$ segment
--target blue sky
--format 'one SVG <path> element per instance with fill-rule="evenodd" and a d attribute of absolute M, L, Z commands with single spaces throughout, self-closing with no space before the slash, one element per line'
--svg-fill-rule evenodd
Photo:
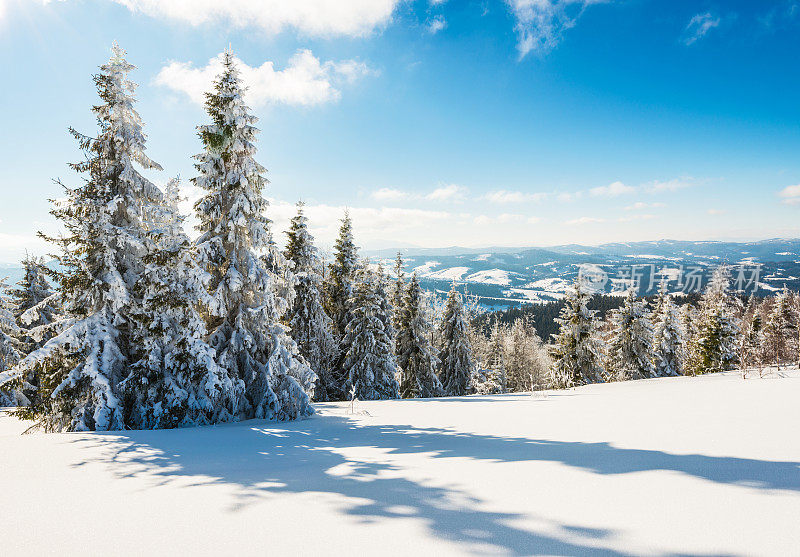
<path fill-rule="evenodd" d="M 260 121 L 259 160 L 269 169 L 271 212 L 278 238 L 300 197 L 307 203 L 312 229 L 324 246 L 332 241 L 344 206 L 353 213 L 358 241 L 363 247 L 532 245 L 661 239 L 752 239 L 800 235 L 797 216 L 800 199 L 800 1 L 518 0 L 297 0 L 293 1 L 211 0 L 0 0 L 0 102 L 4 137 L 0 151 L 0 261 L 15 261 L 26 249 L 45 252 L 35 230 L 56 231 L 47 199 L 61 195 L 52 179 L 78 184 L 65 163 L 81 158 L 67 126 L 91 133 L 95 126 L 89 108 L 97 100 L 90 75 L 107 59 L 111 41 L 118 40 L 136 66 L 140 115 L 145 119 L 149 153 L 166 171 L 149 175 L 158 184 L 179 173 L 186 182 L 186 197 L 196 196 L 187 182 L 194 174 L 191 156 L 201 149 L 194 128 L 206 119 L 198 101 L 215 70 L 214 59 L 229 43 L 240 58 L 250 89 L 248 99 Z"/>

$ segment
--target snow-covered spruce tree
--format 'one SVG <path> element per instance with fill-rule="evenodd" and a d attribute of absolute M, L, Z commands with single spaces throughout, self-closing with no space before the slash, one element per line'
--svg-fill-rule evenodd
<path fill-rule="evenodd" d="M 442 396 L 442 386 L 435 372 L 438 364 L 438 360 L 429 341 L 429 323 L 425 320 L 423 310 L 423 295 L 415 273 L 406 290 L 397 339 L 398 363 L 401 369 L 400 393 L 403 398 L 410 398 L 419 397 L 424 398 Z"/>
<path fill-rule="evenodd" d="M 352 221 L 347 210 L 341 222 L 339 234 L 334 246 L 335 256 L 330 268 L 327 286 L 326 299 L 328 313 L 333 320 L 335 336 L 339 341 L 343 338 L 346 327 L 349 322 L 354 289 L 355 277 L 358 266 L 358 253 L 353 238 Z"/>
<path fill-rule="evenodd" d="M 40 347 L 53 336 L 55 330 L 54 323 L 60 318 L 59 311 L 59 294 L 53 290 L 47 277 L 47 270 L 44 259 L 31 256 L 27 256 L 22 262 L 24 274 L 22 279 L 15 288 L 10 288 L 9 293 L 14 309 L 14 315 L 21 334 L 20 340 L 24 354 L 28 354 Z"/>
<path fill-rule="evenodd" d="M 507 392 L 507 374 L 505 364 L 505 331 L 496 320 L 494 324 L 488 346 L 487 365 L 485 369 L 477 370 L 473 375 L 471 381 L 472 391 L 478 394 L 495 394 Z"/>
<path fill-rule="evenodd" d="M 143 258 L 145 268 L 133 290 L 139 302 L 131 315 L 133 324 L 132 337 L 140 356 L 130 367 L 127 378 L 119 385 L 125 397 L 126 425 L 138 429 L 156 429 L 201 425 L 231 420 L 235 417 L 244 387 L 242 382 L 216 363 L 214 350 L 206 343 L 207 330 L 200 308 L 213 304 L 204 286 L 209 274 L 202 272 L 196 261 L 197 249 L 184 233 L 177 205 L 177 183 L 173 179 L 165 190 L 165 200 L 154 226 L 147 232 L 154 249 Z"/>
<path fill-rule="evenodd" d="M 23 391 L 28 389 L 24 377 L 18 377 L 13 381 L 9 381 L 7 372 L 19 363 L 23 355 L 22 344 L 19 339 L 20 331 L 14 316 L 14 305 L 7 293 L 8 287 L 5 283 L 5 277 L 0 282 L 0 407 L 25 405 L 29 402 Z"/>
<path fill-rule="evenodd" d="M 686 345 L 685 334 L 679 310 L 666 291 L 666 283 L 662 282 L 659 293 L 658 303 L 656 305 L 657 310 L 653 315 L 654 322 L 653 345 L 653 358 L 656 376 L 673 376 L 683 374 L 685 359 Z"/>
<path fill-rule="evenodd" d="M 453 283 L 447 299 L 443 318 L 440 327 L 440 336 L 441 340 L 439 378 L 445 394 L 451 396 L 462 396 L 468 393 L 471 378 L 476 368 L 475 360 L 469 338 L 468 325 L 461 296 L 455 288 L 455 283 Z"/>
<path fill-rule="evenodd" d="M 140 117 L 134 109 L 134 85 L 127 76 L 134 67 L 126 61 L 124 51 L 115 44 L 109 61 L 94 78 L 102 102 L 93 108 L 99 129 L 94 139 L 71 130 L 88 156 L 84 161 L 70 166 L 83 176 L 83 185 L 73 189 L 65 187 L 66 199 L 57 201 L 51 213 L 65 226 L 66 234 L 52 241 L 61 247 L 59 280 L 65 319 L 58 326 L 61 332 L 24 359 L 17 368 L 18 373 L 27 373 L 40 366 L 39 404 L 30 410 L 46 430 L 119 430 L 124 426 L 123 409 L 117 388 L 137 350 L 130 338 L 130 312 L 136 301 L 132 289 L 142 271 L 142 260 L 151 251 L 144 231 L 151 206 L 162 198 L 161 191 L 138 172 L 134 163 L 145 169 L 161 169 L 145 155 L 145 138 Z"/>
<path fill-rule="evenodd" d="M 390 327 L 391 316 L 386 313 L 387 302 L 385 289 L 381 284 L 381 278 L 366 268 L 359 272 L 352 303 L 352 316 L 345 330 L 345 335 L 342 345 L 347 349 L 342 364 L 344 375 L 344 391 L 362 400 L 374 400 L 399 398 L 399 386 L 397 380 L 398 369 L 394 353 Z"/>
<path fill-rule="evenodd" d="M 199 175 L 191 181 L 207 193 L 195 204 L 201 234 L 197 241 L 199 262 L 210 275 L 209 290 L 211 297 L 209 328 L 209 342 L 216 351 L 218 364 L 244 383 L 245 395 L 239 406 L 239 416 L 243 418 L 292 419 L 313 414 L 309 399 L 317 377 L 297 351 L 297 346 L 280 321 L 291 301 L 276 295 L 277 283 L 285 279 L 276 275 L 270 265 L 279 259 L 272 243 L 266 211 L 268 203 L 261 194 L 266 184 L 265 170 L 255 159 L 256 118 L 251 114 L 242 97 L 244 91 L 233 54 L 227 50 L 222 56 L 223 72 L 215 79 L 213 91 L 206 94 L 206 109 L 213 123 L 198 128 L 205 151 L 196 156 Z"/>
<path fill-rule="evenodd" d="M 43 259 L 27 255 L 22 262 L 24 273 L 22 280 L 18 283 L 16 288 L 10 288 L 8 292 L 16 326 L 16 337 L 19 342 L 19 353 L 24 357 L 42 346 L 48 340 L 53 337 L 56 330 L 56 323 L 59 319 L 59 294 L 53 290 L 46 276 L 47 269 Z M 36 404 L 35 399 L 39 382 L 38 374 L 39 369 L 35 368 L 19 379 L 18 384 L 27 385 L 22 394 L 29 403 Z"/>
<path fill-rule="evenodd" d="M 794 360 L 796 348 L 797 330 L 795 311 L 792 305 L 789 290 L 785 287 L 775 295 L 772 301 L 772 307 L 768 315 L 764 328 L 764 335 L 772 357 L 771 360 L 778 365 L 784 362 Z"/>
<path fill-rule="evenodd" d="M 655 372 L 653 361 L 653 327 L 645 301 L 638 299 L 634 288 L 630 286 L 622 306 L 618 309 L 611 311 L 611 323 L 613 328 L 610 335 L 608 371 L 611 377 L 617 380 L 639 379 L 652 377 Z"/>
<path fill-rule="evenodd" d="M 288 239 L 285 254 L 286 258 L 293 263 L 293 271 L 296 278 L 293 303 L 285 319 L 291 331 L 291 335 L 297 344 L 300 352 L 318 377 L 314 392 L 314 398 L 318 401 L 336 400 L 341 386 L 334 380 L 333 367 L 338 354 L 338 348 L 332 333 L 333 323 L 323 307 L 322 290 L 322 280 L 318 271 L 319 263 L 311 234 L 308 230 L 308 220 L 304 213 L 302 201 L 297 203 L 297 215 L 291 219 L 290 229 L 286 232 Z"/>
<path fill-rule="evenodd" d="M 566 292 L 565 305 L 556 321 L 559 325 L 559 332 L 554 336 L 552 348 L 553 366 L 553 383 L 560 388 L 603 381 L 603 362 L 602 349 L 598 335 L 598 325 L 594 310 L 586 308 L 591 296 L 583 287 L 579 276 Z"/>
<path fill-rule="evenodd" d="M 405 291 L 405 280 L 404 263 L 402 257 L 402 253 L 398 251 L 395 261 L 394 270 L 395 280 L 393 283 L 391 293 L 391 303 L 395 309 L 394 313 L 393 324 L 395 330 L 399 330 L 400 326 L 401 312 L 404 303 Z"/>
<path fill-rule="evenodd" d="M 738 344 L 738 337 L 740 330 L 740 324 L 736 314 L 736 302 L 728 292 L 729 272 L 726 266 L 722 265 L 715 270 L 700 300 L 697 317 L 695 321 L 696 333 L 690 344 L 690 353 L 688 371 L 693 375 L 732 369 L 737 362 Z"/>

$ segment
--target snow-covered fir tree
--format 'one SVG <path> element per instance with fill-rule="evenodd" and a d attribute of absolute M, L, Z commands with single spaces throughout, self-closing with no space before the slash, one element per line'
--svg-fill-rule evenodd
<path fill-rule="evenodd" d="M 15 288 L 10 288 L 9 293 L 14 309 L 14 315 L 21 334 L 22 351 L 28 354 L 41 346 L 54 335 L 55 330 L 54 323 L 60 318 L 59 311 L 59 300 L 60 294 L 53 289 L 47 277 L 47 269 L 44 259 L 31 256 L 27 256 L 22 262 L 24 274 L 22 279 Z"/>
<path fill-rule="evenodd" d="M 566 292 L 565 305 L 556 321 L 559 325 L 559 332 L 554 336 L 552 349 L 553 365 L 553 381 L 558 388 L 603 381 L 603 355 L 598 333 L 598 326 L 595 310 L 589 310 L 587 306 L 591 296 L 584 287 L 579 276 Z"/>
<path fill-rule="evenodd" d="M 319 264 L 313 238 L 308 229 L 308 220 L 304 213 L 304 203 L 298 202 L 296 215 L 292 218 L 289 229 L 286 233 L 288 238 L 285 254 L 286 258 L 293 263 L 293 271 L 296 278 L 293 303 L 286 317 L 286 321 L 290 328 L 292 337 L 297 344 L 300 352 L 317 375 L 318 379 L 315 387 L 314 398 L 319 401 L 337 400 L 341 398 L 341 385 L 335 380 L 333 367 L 338 354 L 338 347 L 332 333 L 333 323 L 325 311 L 322 296 L 322 280 L 318 270 Z"/>
<path fill-rule="evenodd" d="M 326 305 L 329 315 L 333 321 L 335 337 L 341 341 L 350 318 L 356 273 L 358 269 L 358 257 L 357 248 L 354 242 L 352 228 L 352 221 L 347 210 L 341 222 L 339 233 L 334 246 L 335 256 L 330 268 L 326 288 Z"/>
<path fill-rule="evenodd" d="M 505 333 L 504 329 L 500 327 L 499 322 L 495 320 L 489 343 L 486 361 L 487 365 L 485 369 L 477 370 L 472 377 L 472 390 L 478 394 L 494 394 L 507 392 L 507 375 L 505 363 L 505 353 L 504 340 Z"/>
<path fill-rule="evenodd" d="M 785 284 L 784 288 L 775 295 L 772 300 L 772 306 L 764 325 L 764 340 L 766 341 L 774 363 L 779 365 L 784 362 L 794 360 L 796 351 L 797 331 L 797 321 L 790 294 Z"/>
<path fill-rule="evenodd" d="M 27 390 L 26 376 L 18 377 L 12 382 L 7 372 L 17 365 L 23 356 L 22 344 L 19 339 L 20 331 L 14 316 L 14 305 L 7 293 L 8 287 L 4 278 L 0 280 L 0 407 L 26 405 L 29 401 L 22 391 Z"/>
<path fill-rule="evenodd" d="M 43 346 L 45 342 L 54 336 L 59 315 L 59 294 L 53 290 L 46 276 L 47 270 L 43 259 L 27 255 L 22 262 L 24 274 L 22 279 L 15 288 L 10 288 L 8 293 L 13 311 L 20 354 L 24 356 Z M 20 381 L 29 387 L 22 392 L 24 399 L 35 405 L 39 381 L 38 375 L 40 370 L 36 368 L 29 371 Z"/>
<path fill-rule="evenodd" d="M 401 369 L 400 393 L 403 398 L 409 398 L 420 397 L 424 398 L 442 396 L 442 387 L 435 371 L 439 363 L 429 339 L 430 325 L 425 319 L 423 309 L 423 294 L 415 273 L 406 289 L 406 294 L 401 312 L 400 327 L 397 338 L 398 363 Z"/>
<path fill-rule="evenodd" d="M 212 92 L 206 94 L 206 109 L 213 123 L 198 128 L 205 151 L 196 156 L 199 175 L 191 181 L 207 193 L 195 204 L 201 234 L 197 241 L 200 264 L 211 276 L 209 287 L 211 298 L 209 326 L 210 343 L 217 353 L 217 363 L 233 377 L 244 381 L 245 395 L 237 411 L 242 418 L 293 419 L 314 413 L 309 400 L 317 377 L 297 351 L 297 346 L 280 320 L 286 312 L 291 300 L 276 295 L 279 281 L 286 280 L 267 267 L 279 259 L 272 243 L 266 211 L 268 205 L 261 192 L 266 185 L 265 170 L 255 159 L 256 119 L 241 98 L 244 90 L 232 51 L 226 51 L 222 56 L 223 72 L 215 79 Z"/>
<path fill-rule="evenodd" d="M 618 309 L 611 311 L 611 323 L 613 328 L 610 336 L 609 351 L 608 373 L 616 380 L 651 378 L 655 372 L 653 361 L 653 327 L 645 301 L 637 298 L 635 289 L 631 286 L 628 290 L 622 306 Z"/>
<path fill-rule="evenodd" d="M 461 296 L 457 291 L 453 282 L 447 299 L 443 318 L 440 327 L 440 340 L 441 338 L 439 377 L 445 394 L 452 396 L 462 396 L 467 394 L 469 390 L 471 377 L 476 369 L 476 365 L 469 337 L 468 324 Z"/>
<path fill-rule="evenodd" d="M 121 384 L 121 391 L 125 394 L 126 425 L 138 429 L 156 429 L 200 425 L 232 420 L 236 416 L 244 387 L 243 382 L 216 363 L 214 349 L 206 343 L 207 330 L 200 308 L 213 305 L 204 286 L 209 274 L 202 272 L 196 261 L 197 249 L 183 232 L 182 219 L 178 212 L 177 182 L 173 179 L 165 190 L 165 200 L 158 218 L 148 233 L 154 248 L 144 259 L 145 268 L 133 291 L 141 302 L 131 316 L 135 326 L 131 334 L 141 357 L 131 365 L 128 376 Z"/>
<path fill-rule="evenodd" d="M 360 271 L 353 298 L 351 319 L 346 328 L 345 335 L 342 345 L 347 348 L 342 365 L 344 373 L 344 391 L 361 400 L 393 399 L 399 397 L 399 386 L 397 381 L 398 367 L 394 355 L 391 326 L 391 316 L 385 312 L 388 306 L 387 296 L 381 277 L 365 268 Z"/>
<path fill-rule="evenodd" d="M 399 330 L 400 326 L 401 312 L 404 303 L 405 291 L 405 278 L 404 263 L 402 258 L 402 254 L 399 250 L 395 259 L 394 270 L 395 279 L 392 286 L 391 293 L 391 301 L 392 305 L 395 309 L 394 313 L 393 324 L 395 330 Z"/>
<path fill-rule="evenodd" d="M 653 314 L 654 325 L 653 342 L 653 358 L 656 376 L 673 376 L 683 374 L 685 359 L 686 345 L 685 334 L 680 312 L 667 292 L 666 282 L 662 282 L 660 288 L 655 310 Z"/>
<path fill-rule="evenodd" d="M 690 354 L 687 369 L 690 374 L 699 374 L 732 369 L 737 360 L 740 325 L 736 312 L 736 302 L 728 291 L 729 281 L 729 272 L 727 266 L 721 265 L 714 272 L 701 298 L 696 318 L 693 324 L 696 330 L 690 343 Z"/>
<path fill-rule="evenodd" d="M 61 247 L 59 279 L 66 318 L 58 326 L 61 332 L 24 359 L 16 369 L 27 374 L 38 366 L 44 370 L 40 375 L 38 403 L 30 412 L 47 430 L 100 430 L 121 429 L 124 425 L 124 414 L 118 386 L 129 364 L 136 359 L 136 347 L 130 343 L 130 312 L 137 302 L 132 289 L 142 271 L 142 260 L 151 251 L 145 230 L 151 206 L 162 199 L 160 190 L 140 174 L 135 164 L 145 169 L 161 169 L 145 153 L 145 138 L 140 117 L 134 109 L 134 85 L 127 76 L 134 67 L 125 60 L 125 52 L 115 44 L 109 61 L 94 78 L 101 101 L 94 109 L 99 129 L 94 138 L 71 131 L 87 154 L 85 161 L 71 165 L 83 178 L 84 184 L 74 189 L 65 187 L 66 198 L 56 202 L 52 213 L 64 226 L 66 234 L 53 241 Z"/>

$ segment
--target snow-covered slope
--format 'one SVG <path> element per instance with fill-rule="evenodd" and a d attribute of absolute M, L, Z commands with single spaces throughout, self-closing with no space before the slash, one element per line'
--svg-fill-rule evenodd
<path fill-rule="evenodd" d="M 517 395 L 360 403 L 352 416 L 343 404 L 321 404 L 315 418 L 292 423 L 251 422 L 197 429 L 96 434 L 18 435 L 27 426 L 7 416 L 0 417 L 0 491 L 5 502 L 0 535 L 4 555 L 59 553 L 67 555 L 223 554 L 366 555 L 397 554 L 442 555 L 467 553 L 645 555 L 679 554 L 788 555 L 797 553 L 800 510 L 800 373 L 795 371 L 744 380 L 735 373 L 695 378 L 674 378 L 589 386 L 535 396 Z"/>

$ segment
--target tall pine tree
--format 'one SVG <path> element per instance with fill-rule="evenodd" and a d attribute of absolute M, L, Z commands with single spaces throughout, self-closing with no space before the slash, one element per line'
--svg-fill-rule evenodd
<path fill-rule="evenodd" d="M 356 285 L 353 300 L 352 317 L 346 328 L 343 344 L 347 349 L 343 360 L 344 380 L 344 391 L 362 400 L 369 400 L 399 398 L 399 389 L 397 379 L 398 369 L 394 354 L 391 327 L 391 316 L 385 312 L 388 306 L 386 293 L 382 283 L 382 277 L 364 268 L 359 274 L 360 278 Z"/>
<path fill-rule="evenodd" d="M 658 301 L 653 317 L 654 321 L 653 346 L 653 357 L 655 368 L 655 375 L 660 376 L 673 376 L 683 374 L 686 356 L 686 346 L 685 333 L 679 310 L 666 291 L 666 283 L 662 282 L 659 292 Z"/>
<path fill-rule="evenodd" d="M 131 365 L 128 376 L 120 387 L 125 396 L 126 425 L 139 429 L 157 429 L 209 424 L 232 419 L 236 416 L 244 385 L 239 378 L 233 377 L 215 362 L 216 352 L 206 343 L 207 330 L 200 308 L 211 304 L 205 285 L 208 275 L 201 270 L 196 261 L 197 249 L 183 232 L 182 219 L 178 211 L 178 182 L 172 179 L 165 190 L 165 200 L 148 234 L 155 249 L 144 258 L 145 268 L 134 290 L 140 303 L 131 316 L 135 325 L 132 335 L 141 357 Z"/>
<path fill-rule="evenodd" d="M 400 389 L 402 398 L 412 398 L 417 397 L 428 398 L 442 395 L 442 386 L 435 372 L 438 362 L 429 338 L 430 326 L 424 317 L 423 304 L 423 295 L 415 273 L 406 290 L 400 322 L 400 328 L 397 339 L 398 363 L 401 369 L 401 380 Z"/>
<path fill-rule="evenodd" d="M 66 199 L 55 202 L 52 213 L 64 226 L 67 234 L 53 241 L 61 247 L 59 279 L 66 318 L 59 326 L 61 332 L 27 357 L 16 370 L 26 373 L 40 366 L 39 405 L 30 412 L 48 430 L 98 430 L 121 429 L 124 425 L 123 408 L 118 387 L 131 361 L 137 359 L 136 348 L 131 342 L 131 312 L 137 302 L 133 289 L 142 272 L 142 261 L 151 249 L 145 231 L 152 206 L 162 199 L 160 190 L 140 174 L 135 164 L 145 169 L 161 169 L 145 153 L 145 138 L 140 117 L 134 108 L 134 85 L 127 76 L 134 67 L 125 60 L 125 52 L 115 44 L 109 61 L 94 79 L 102 103 L 93 108 L 99 128 L 95 138 L 70 130 L 87 154 L 86 160 L 70 166 L 83 176 L 84 184 L 74 189 L 65 187 Z"/>
<path fill-rule="evenodd" d="M 333 322 L 324 309 L 322 295 L 322 280 L 318 270 L 319 264 L 312 237 L 308 230 L 308 220 L 304 213 L 302 201 L 297 203 L 297 215 L 291 219 L 290 229 L 286 232 L 288 239 L 285 254 L 286 258 L 293 263 L 293 269 L 296 279 L 293 304 L 286 317 L 286 321 L 291 330 L 291 335 L 297 344 L 300 352 L 317 375 L 318 379 L 315 387 L 314 398 L 319 401 L 336 400 L 339 387 L 333 375 L 333 369 L 338 353 L 338 347 L 332 332 Z"/>
<path fill-rule="evenodd" d="M 568 290 L 565 297 L 565 305 L 556 321 L 559 325 L 559 331 L 554 337 L 552 351 L 554 370 L 554 382 L 557 387 L 566 387 L 588 383 L 603 382 L 603 359 L 601 346 L 598 337 L 598 325 L 595 310 L 589 310 L 587 306 L 591 296 L 584 288 L 579 276 Z"/>
<path fill-rule="evenodd" d="M 475 371 L 476 365 L 469 337 L 468 324 L 466 318 L 461 295 L 457 292 L 453 283 L 447 299 L 443 318 L 440 327 L 440 333 L 441 343 L 439 376 L 445 395 L 456 396 L 462 396 L 467 394 L 470 386 L 470 379 Z"/>
<path fill-rule="evenodd" d="M 613 328 L 609 345 L 609 371 L 615 379 L 619 380 L 648 378 L 653 376 L 655 372 L 653 361 L 653 328 L 645 301 L 637 299 L 634 287 L 630 287 L 621 308 L 611 311 L 611 321 Z"/>
<path fill-rule="evenodd" d="M 206 108 L 212 123 L 198 128 L 205 151 L 196 156 L 199 175 L 192 180 L 195 185 L 207 192 L 195 205 L 201 234 L 197 241 L 200 263 L 211 275 L 209 290 L 211 296 L 210 343 L 216 351 L 218 364 L 244 383 L 245 396 L 239 408 L 239 415 L 245 418 L 292 419 L 313 414 L 309 399 L 317 377 L 297 352 L 297 346 L 279 321 L 287 310 L 289 301 L 276 295 L 275 291 L 281 279 L 262 257 L 274 249 L 266 216 L 267 202 L 261 193 L 267 182 L 264 176 L 266 171 L 255 159 L 256 118 L 251 114 L 242 97 L 244 91 L 232 52 L 226 51 L 222 56 L 223 72 L 215 79 L 213 91 L 206 94 Z"/>
<path fill-rule="evenodd" d="M 714 272 L 700 300 L 697 316 L 693 324 L 697 331 L 691 338 L 688 371 L 694 375 L 732 369 L 737 361 L 738 338 L 740 326 L 736 313 L 737 302 L 730 294 L 728 290 L 730 280 L 728 268 L 722 264 Z"/>

